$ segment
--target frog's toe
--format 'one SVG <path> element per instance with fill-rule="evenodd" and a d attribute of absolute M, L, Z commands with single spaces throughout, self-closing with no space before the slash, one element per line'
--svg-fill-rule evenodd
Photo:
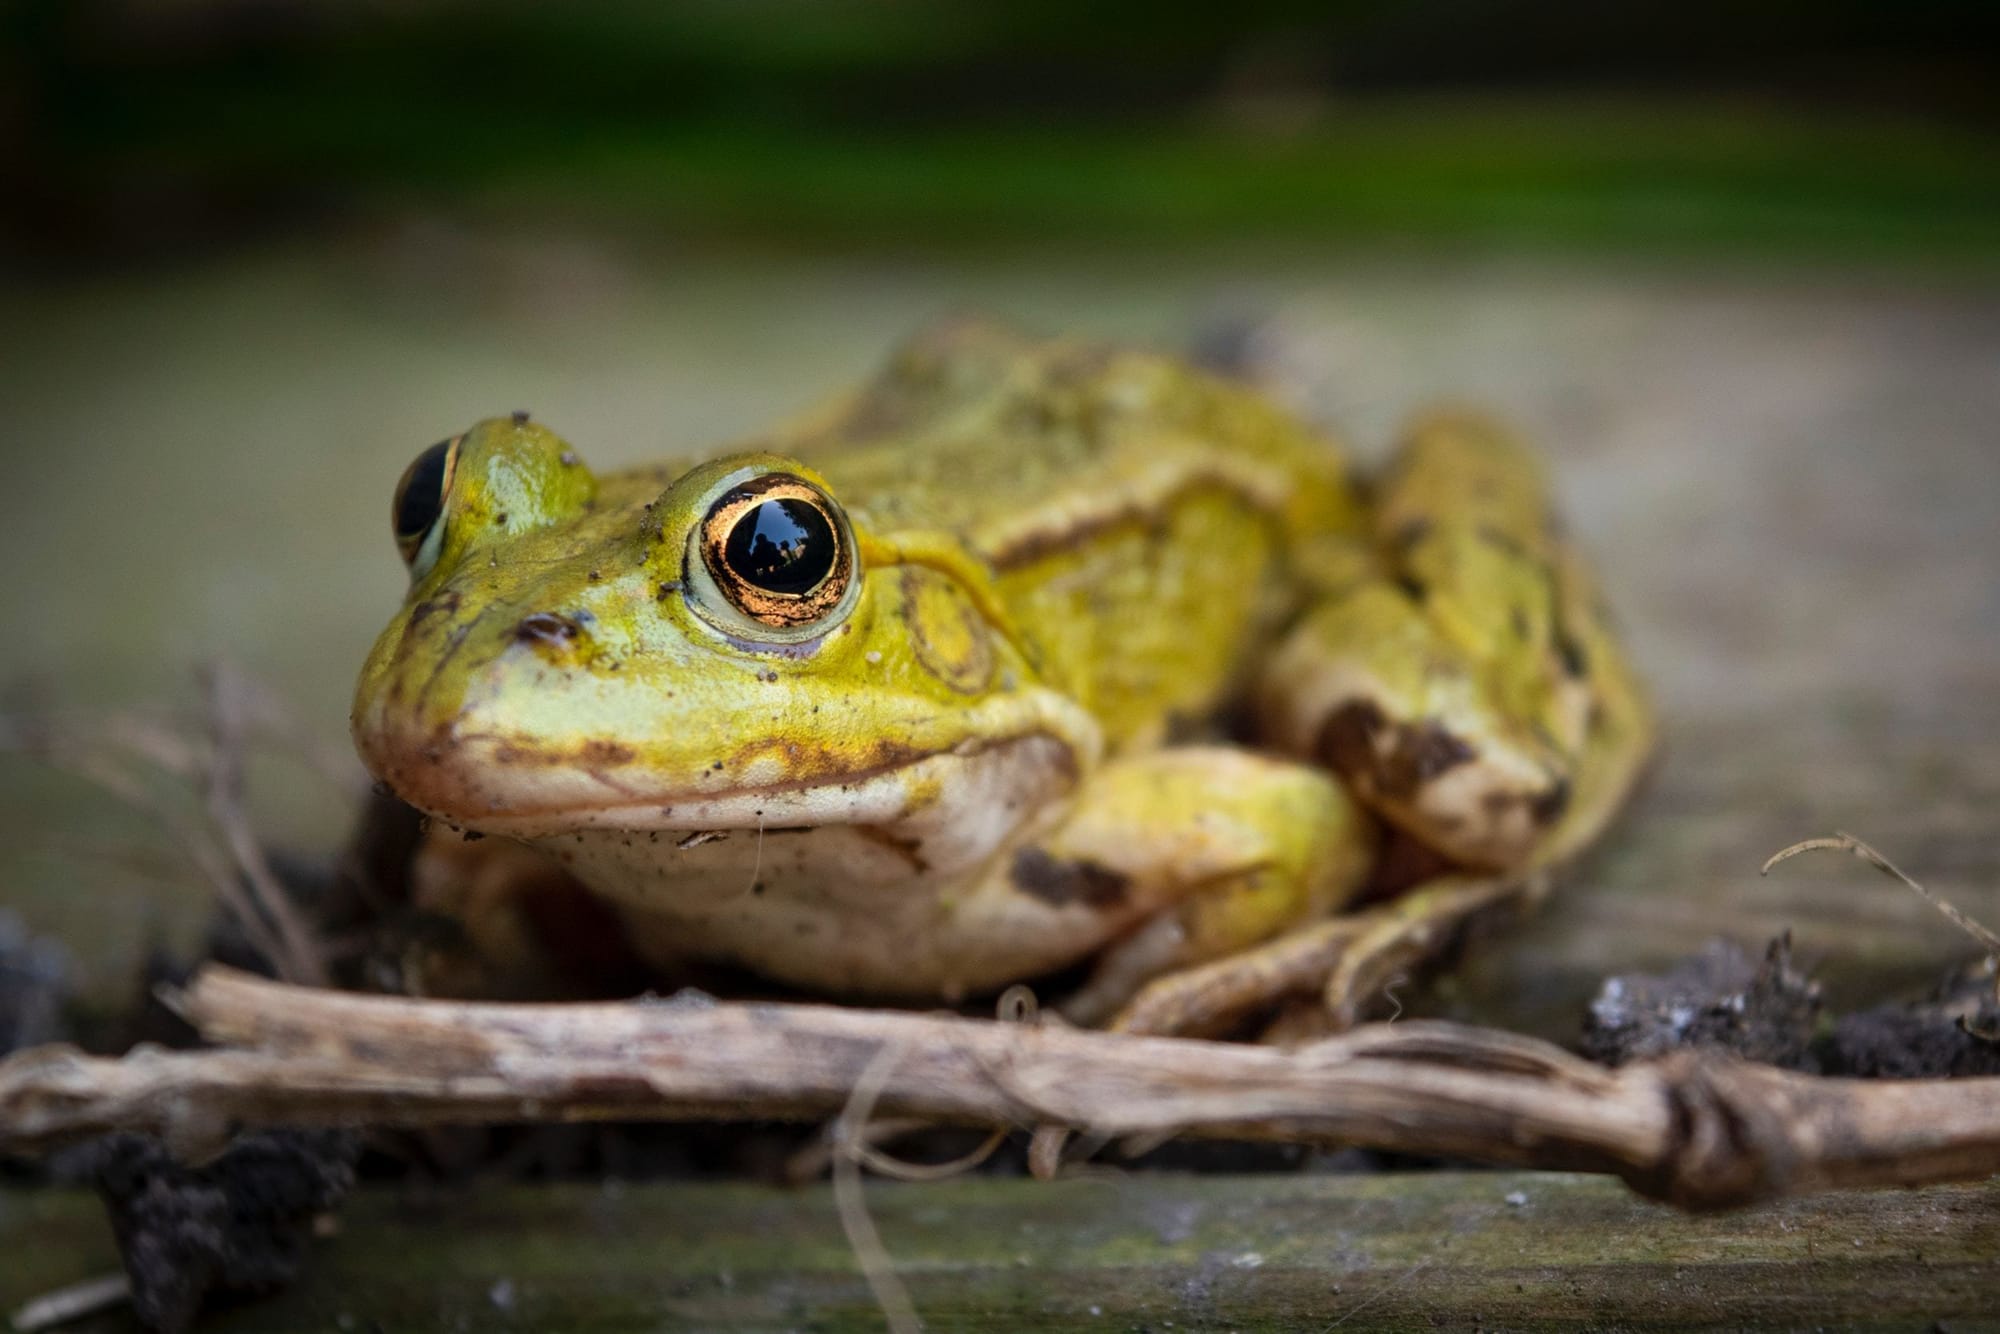
<path fill-rule="evenodd" d="M 1108 1024 L 1112 1030 L 1154 1036 L 1219 1036 L 1234 1032 L 1261 1016 L 1280 1015 L 1280 1026 L 1265 1032 L 1271 1041 L 1308 1037 L 1344 1030 L 1389 995 L 1397 981 L 1448 950 L 1471 917 L 1531 900 L 1546 881 L 1538 874 L 1450 878 L 1438 880 L 1403 898 L 1370 910 L 1307 924 L 1261 944 L 1204 964 L 1156 977 L 1131 999 Z"/>

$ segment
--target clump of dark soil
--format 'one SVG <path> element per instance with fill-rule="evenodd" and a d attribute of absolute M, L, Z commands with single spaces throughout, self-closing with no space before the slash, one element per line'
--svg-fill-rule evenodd
<path fill-rule="evenodd" d="M 1580 1049 L 1590 1058 L 1610 1066 L 1655 1057 L 1681 1047 L 1721 1048 L 1751 1060 L 1811 1073 L 1821 1068 L 1812 1044 L 1822 1007 L 1819 986 L 1793 966 L 1789 934 L 1770 941 L 1760 961 L 1734 941 L 1716 940 L 1663 974 L 1630 974 L 1607 977 L 1585 1016 Z"/>
<path fill-rule="evenodd" d="M 1821 1046 L 1825 1073 L 1859 1077 L 1895 1079 L 2000 1075 L 2000 996 L 1996 996 L 1994 971 L 1990 963 L 1948 979 L 1928 1000 L 1912 1005 L 1884 1005 L 1840 1017 Z"/>
<path fill-rule="evenodd" d="M 305 1258 L 316 1222 L 335 1208 L 353 1183 L 361 1136 L 343 1130 L 277 1130 L 245 1134 L 214 1160 L 197 1167 L 180 1162 L 159 1140 L 135 1135 L 106 1136 L 64 1156 L 62 1175 L 94 1185 L 105 1201 L 125 1265 L 134 1313 L 150 1330 L 185 1330 L 211 1298 L 265 1293 L 292 1281 Z"/>
<path fill-rule="evenodd" d="M 1723 1049 L 1748 1059 L 1799 1071 L 1860 1078 L 1936 1078 L 2000 1074 L 2000 1000 L 1992 962 L 1952 975 L 1922 1002 L 1887 1004 L 1827 1019 L 1817 984 L 1793 965 L 1789 935 L 1771 941 L 1759 961 L 1735 942 L 1716 941 L 1661 974 L 1627 974 L 1608 977 L 1586 1013 L 1580 1049 L 1593 1060 L 1612 1065 L 1654 1057 L 1682 1047 Z"/>

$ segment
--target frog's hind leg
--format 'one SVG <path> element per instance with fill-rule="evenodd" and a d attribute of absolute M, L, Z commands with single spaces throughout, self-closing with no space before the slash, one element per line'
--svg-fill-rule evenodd
<path fill-rule="evenodd" d="M 1060 1006 L 1074 1023 L 1103 1023 L 1156 976 L 1246 950 L 1289 928 L 1327 916 L 1359 892 L 1374 858 L 1378 827 L 1327 774 L 1317 768 L 1231 747 L 1189 745 L 1113 759 L 1094 775 L 1074 809 L 1049 833 L 1010 854 L 1004 876 L 983 891 L 996 914 L 1025 896 L 1037 912 L 1051 908 L 1110 925 L 1120 937 L 1104 951 L 1092 976 Z"/>
<path fill-rule="evenodd" d="M 1484 874 L 1451 873 L 1425 882 L 1399 898 L 1359 912 L 1315 920 L 1261 944 L 1206 963 L 1157 976 L 1135 992 L 1109 1025 L 1122 1032 L 1199 1036 L 1226 1032 L 1283 1001 L 1319 994 L 1334 1030 L 1352 1026 L 1364 1002 L 1383 993 L 1396 975 L 1440 954 L 1467 923 L 1489 912 L 1530 905 L 1547 892 L 1554 869 L 1590 843 L 1609 822 L 1636 781 L 1647 752 L 1643 745 L 1627 745 L 1619 733 L 1607 732 L 1585 754 L 1572 807 L 1533 862 L 1517 870 Z"/>
<path fill-rule="evenodd" d="M 1543 862 L 1599 826 L 1626 786 L 1586 772 L 1646 748 L 1649 725 L 1643 700 L 1603 616 L 1587 572 L 1558 534 L 1536 461 L 1524 447 L 1490 422 L 1463 415 L 1439 415 L 1413 430 L 1379 489 L 1375 521 L 1378 573 L 1329 590 L 1276 652 L 1260 683 L 1259 720 L 1275 747 L 1325 763 L 1371 809 L 1456 865 L 1496 872 Z"/>
<path fill-rule="evenodd" d="M 1155 978 L 1121 1008 L 1109 1026 L 1118 1031 L 1155 1035 L 1214 1036 L 1229 1032 L 1291 1000 L 1325 994 L 1334 1028 L 1350 1025 L 1355 1001 L 1388 981 L 1397 968 L 1438 945 L 1440 936 L 1486 908 L 1511 901 L 1518 892 L 1519 877 L 1452 877 L 1431 881 L 1411 895 L 1377 909 L 1316 920 L 1252 948 Z"/>
<path fill-rule="evenodd" d="M 1116 1017 L 1115 1027 L 1144 1032 L 1214 1031 L 1280 999 L 1321 991 L 1342 1023 L 1397 970 L 1437 951 L 1465 920 L 1483 910 L 1539 896 L 1550 868 L 1595 838 L 1628 795 L 1650 744 L 1650 715 L 1577 557 L 1559 538 L 1533 457 L 1507 435 L 1479 418 L 1434 416 L 1413 430 L 1378 491 L 1375 571 L 1332 582 L 1275 654 L 1260 683 L 1259 718 L 1272 744 L 1333 769 L 1360 803 L 1458 869 L 1370 911 L 1315 923 L 1251 951 L 1153 981 Z"/>

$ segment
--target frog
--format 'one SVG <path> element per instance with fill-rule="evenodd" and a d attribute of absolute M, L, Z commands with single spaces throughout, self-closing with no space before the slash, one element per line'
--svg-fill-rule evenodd
<path fill-rule="evenodd" d="M 1534 900 L 1625 805 L 1653 744 L 1653 713 L 1586 562 L 1560 526 L 1539 457 L 1496 420 L 1456 407 L 1419 415 L 1371 477 L 1343 442 L 1257 387 L 1160 351 L 961 318 L 920 329 L 866 382 L 742 441 L 599 476 L 564 437 L 522 412 L 483 421 L 422 451 L 399 482 L 391 509 L 410 589 L 361 669 L 350 722 L 359 754 L 381 786 L 428 818 L 417 883 L 473 919 L 497 954 L 525 957 L 547 917 L 507 908 L 515 886 L 566 886 L 567 920 L 666 978 L 720 966 L 805 994 L 882 1004 L 963 1004 L 1020 985 L 1067 978 L 1060 1012 L 1073 1021 L 1144 1033 L 1217 1034 L 1300 1005 L 1351 1019 L 1368 988 L 1495 903 Z"/>

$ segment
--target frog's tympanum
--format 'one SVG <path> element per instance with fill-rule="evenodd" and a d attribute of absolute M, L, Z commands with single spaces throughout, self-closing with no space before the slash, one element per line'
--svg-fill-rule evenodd
<path fill-rule="evenodd" d="M 1594 837 L 1626 794 L 1649 743 L 1650 717 L 1580 560 L 1559 535 L 1534 458 L 1494 424 L 1461 414 L 1418 421 L 1381 477 L 1359 486 L 1336 446 L 1252 391 L 1162 356 L 957 322 L 920 334 L 868 385 L 707 461 L 595 476 L 568 443 L 523 414 L 486 421 L 421 453 L 395 493 L 394 522 L 413 586 L 361 673 L 352 726 L 366 765 L 396 794 L 433 818 L 419 892 L 471 916 L 494 953 L 528 949 L 550 913 L 509 908 L 508 886 L 563 880 L 590 931 L 614 934 L 661 974 L 721 963 L 819 994 L 923 1002 L 963 999 L 1095 961 L 1069 1004 L 1074 1016 L 1149 1030 L 1207 1031 L 1432 935 L 1502 878 L 1517 883 Z M 1411 867 L 1401 897 L 1366 908 L 1385 859 Z"/>

